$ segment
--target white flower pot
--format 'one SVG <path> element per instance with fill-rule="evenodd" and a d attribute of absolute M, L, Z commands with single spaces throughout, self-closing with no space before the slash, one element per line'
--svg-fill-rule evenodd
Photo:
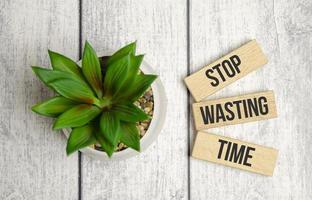
<path fill-rule="evenodd" d="M 164 123 L 166 115 L 167 104 L 167 100 L 164 88 L 159 76 L 151 85 L 153 93 L 154 101 L 154 110 L 152 119 L 149 127 L 147 131 L 140 141 L 141 148 L 141 152 L 148 148 L 157 138 L 160 133 Z M 118 152 L 114 152 L 110 159 L 105 152 L 94 149 L 90 147 L 87 147 L 79 150 L 84 154 L 96 159 L 103 160 L 123 160 L 139 154 L 141 153 L 136 151 L 129 148 L 123 150 Z M 143 61 L 140 67 L 141 71 L 146 74 L 156 74 L 152 68 L 149 64 Z M 61 129 L 68 139 L 71 129 Z M 104 54 L 99 54 L 102 55 Z"/>

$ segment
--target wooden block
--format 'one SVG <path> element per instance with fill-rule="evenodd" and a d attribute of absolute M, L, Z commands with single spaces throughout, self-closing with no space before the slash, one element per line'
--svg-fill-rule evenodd
<path fill-rule="evenodd" d="M 198 71 L 185 78 L 185 82 L 188 88 L 197 102 L 208 96 L 214 93 L 237 80 L 243 77 L 249 73 L 257 69 L 261 66 L 267 63 L 267 59 L 263 53 L 260 47 L 255 40 L 253 40 L 228 54 Z"/>
<path fill-rule="evenodd" d="M 192 153 L 192 157 L 199 159 L 221 164 L 231 167 L 238 168 L 244 170 L 269 176 L 272 176 L 274 171 L 276 161 L 278 153 L 278 150 L 272 148 L 250 143 L 227 137 L 211 134 L 203 132 L 198 132 L 196 138 L 193 149 Z"/>
<path fill-rule="evenodd" d="M 227 98 L 206 101 L 193 104 L 193 112 L 196 130 L 200 130 L 205 129 L 223 126 L 249 122 L 256 121 L 273 118 L 277 117 L 276 105 L 273 91 L 267 91 L 263 92 L 245 95 Z"/>

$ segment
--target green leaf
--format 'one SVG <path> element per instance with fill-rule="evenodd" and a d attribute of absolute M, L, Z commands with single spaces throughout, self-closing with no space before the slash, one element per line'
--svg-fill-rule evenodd
<path fill-rule="evenodd" d="M 100 64 L 99 59 L 96 54 L 96 53 L 90 44 L 86 41 L 83 54 L 82 63 L 82 70 L 85 77 L 93 89 L 96 93 L 99 98 L 101 98 L 103 95 L 102 88 L 103 90 L 102 83 L 102 77 L 101 68 Z"/>
<path fill-rule="evenodd" d="M 143 121 L 149 119 L 149 116 L 144 112 L 136 106 L 132 104 L 117 104 L 112 107 L 112 110 L 117 116 L 120 120 L 128 122 L 132 122 Z"/>
<path fill-rule="evenodd" d="M 120 134 L 119 130 L 120 126 L 120 122 L 116 115 L 112 112 L 103 112 L 101 117 L 100 120 L 100 125 L 101 133 L 103 133 L 106 140 L 115 147 L 116 147 L 117 143 L 120 138 Z"/>
<path fill-rule="evenodd" d="M 130 57 L 131 56 L 127 55 L 113 63 L 114 64 L 109 65 L 106 73 L 104 83 L 104 87 L 105 95 L 108 96 L 112 96 L 119 91 L 124 81 L 126 80 L 129 69 L 130 61 Z"/>
<path fill-rule="evenodd" d="M 82 126 L 88 123 L 102 112 L 102 110 L 96 106 L 85 104 L 80 104 L 70 109 L 59 116 L 56 120 L 53 126 L 54 131 L 55 130 L 63 128 L 76 127 Z"/>
<path fill-rule="evenodd" d="M 51 61 L 52 67 L 54 70 L 68 72 L 76 75 L 83 79 L 84 79 L 81 72 L 81 68 L 75 62 L 69 58 L 56 52 L 54 52 L 50 50 L 48 50 L 49 56 Z"/>
<path fill-rule="evenodd" d="M 37 75 L 40 80 L 44 82 L 47 86 L 49 86 L 48 84 L 53 81 L 60 79 L 78 79 L 76 80 L 82 82 L 77 76 L 67 72 L 57 71 L 52 70 L 35 66 L 32 67 L 33 72 Z"/>
<path fill-rule="evenodd" d="M 32 111 L 42 115 L 51 117 L 55 117 L 69 109 L 78 104 L 75 102 L 60 96 L 56 96 L 56 97 L 51 98 L 41 103 L 37 104 L 32 107 Z"/>
<path fill-rule="evenodd" d="M 126 79 L 123 83 L 120 90 L 119 89 L 118 93 L 115 93 L 115 97 L 121 96 L 119 95 L 122 94 L 126 91 L 127 91 L 129 87 L 133 82 L 138 74 L 139 70 L 139 68 L 143 60 L 144 56 L 144 55 L 135 56 L 131 55 L 130 56 L 130 64 Z"/>
<path fill-rule="evenodd" d="M 86 125 L 81 127 L 73 128 L 67 141 L 67 145 L 66 149 L 67 155 L 69 155 L 74 152 L 78 150 L 88 146 L 96 143 L 96 139 L 94 136 L 95 129 L 92 125 L 88 124 Z"/>
<path fill-rule="evenodd" d="M 116 101 L 121 102 L 133 102 L 143 95 L 143 94 L 157 77 L 156 75 L 148 75 L 138 74 L 135 79 L 126 92 L 116 99 Z"/>
<path fill-rule="evenodd" d="M 137 128 L 135 123 L 131 123 L 123 122 L 121 124 L 121 139 L 120 137 L 121 142 L 128 146 L 137 151 L 140 151 L 140 136 Z"/>
<path fill-rule="evenodd" d="M 102 149 L 106 152 L 109 157 L 111 157 L 113 153 L 115 150 L 115 146 L 113 144 L 109 143 L 107 139 L 105 138 L 103 133 L 100 132 L 102 131 L 97 131 L 96 133 L 95 131 L 95 136 L 100 145 L 101 145 Z"/>
<path fill-rule="evenodd" d="M 50 86 L 61 95 L 69 99 L 71 99 L 75 101 L 82 102 L 90 104 L 94 104 L 98 105 L 99 100 L 95 97 L 92 90 L 87 84 L 83 84 L 75 80 L 69 79 L 59 79 L 49 83 L 49 87 Z"/>
<path fill-rule="evenodd" d="M 110 65 L 121 58 L 129 54 L 135 55 L 136 46 L 136 42 L 132 42 L 134 43 L 131 43 L 127 45 L 120 49 L 111 56 L 109 58 L 107 62 L 108 67 Z"/>
<path fill-rule="evenodd" d="M 144 55 L 140 55 L 136 56 L 130 55 L 130 64 L 129 77 L 134 77 L 138 74 L 139 68 L 144 58 Z"/>
<path fill-rule="evenodd" d="M 37 76 L 49 87 L 53 89 L 61 95 L 72 100 L 80 102 L 88 103 L 90 104 L 98 102 L 92 90 L 87 83 L 82 80 L 75 75 L 67 72 L 57 71 L 47 69 L 38 67 L 32 67 L 32 69 Z"/>

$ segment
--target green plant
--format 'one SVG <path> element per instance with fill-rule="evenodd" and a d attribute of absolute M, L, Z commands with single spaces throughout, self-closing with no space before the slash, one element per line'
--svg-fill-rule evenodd
<path fill-rule="evenodd" d="M 35 74 L 49 87 L 55 91 L 58 95 L 32 107 L 33 111 L 39 114 L 56 118 L 53 127 L 54 130 L 65 128 L 71 128 L 72 130 L 67 142 L 66 151 L 68 155 L 80 149 L 95 143 L 100 144 L 102 148 L 110 158 L 118 143 L 121 142 L 133 149 L 140 151 L 140 139 L 138 131 L 136 127 L 136 122 L 145 120 L 150 117 L 133 104 L 147 89 L 157 77 L 156 75 L 143 74 L 139 73 L 139 68 L 144 56 L 142 55 L 135 55 L 136 43 L 131 43 L 120 49 L 111 56 L 107 57 L 104 67 L 102 70 L 99 59 L 91 45 L 86 41 L 84 48 L 82 60 L 82 67 L 72 60 L 58 53 L 48 50 L 53 70 L 34 66 L 32 68 Z"/>

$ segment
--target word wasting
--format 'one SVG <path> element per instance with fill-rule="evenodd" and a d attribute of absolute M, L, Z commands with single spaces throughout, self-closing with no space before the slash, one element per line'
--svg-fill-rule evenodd
<path fill-rule="evenodd" d="M 277 115 L 274 95 L 273 91 L 268 91 L 264 92 L 246 95 L 221 99 L 207 101 L 193 104 L 193 110 L 196 129 L 198 130 L 216 127 L 235 124 L 239 123 L 243 123 L 260 120 L 273 118 L 278 116 Z"/>

